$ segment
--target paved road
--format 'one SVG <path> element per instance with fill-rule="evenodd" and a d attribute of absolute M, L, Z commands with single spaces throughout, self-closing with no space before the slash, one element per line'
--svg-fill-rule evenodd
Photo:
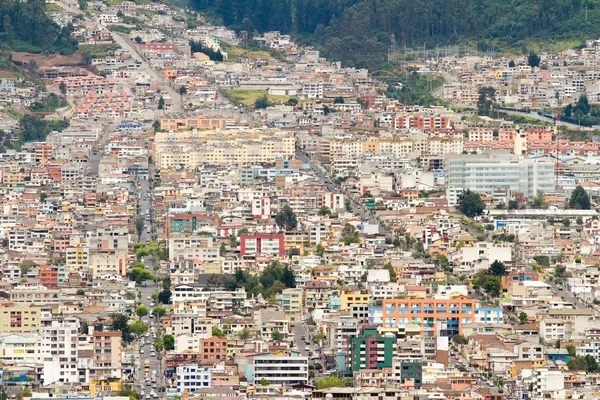
<path fill-rule="evenodd" d="M 320 164 L 307 157 L 307 155 L 301 152 L 297 151 L 296 154 L 296 158 L 310 165 L 311 169 L 314 171 L 318 178 L 324 182 L 329 182 L 325 184 L 330 192 L 339 193 L 339 189 L 334 185 L 332 181 L 330 181 L 329 177 L 326 171 L 322 168 Z"/>
<path fill-rule="evenodd" d="M 294 343 L 297 348 L 299 353 L 303 356 L 308 356 L 308 352 L 305 348 L 308 346 L 302 338 L 303 336 L 308 340 L 308 331 L 305 322 L 297 322 L 292 329 L 294 336 Z"/>
<path fill-rule="evenodd" d="M 534 119 L 537 119 L 546 122 L 554 123 L 555 121 L 554 119 L 535 113 L 520 111 L 501 109 L 498 111 L 511 115 L 515 115 L 522 116 Z M 589 129 L 591 128 L 581 127 L 577 124 L 575 124 L 563 121 L 556 121 L 557 125 L 564 126 L 571 128 L 582 129 Z"/>
<path fill-rule="evenodd" d="M 163 75 L 158 71 L 150 66 L 148 62 L 144 58 L 138 51 L 134 42 L 133 42 L 123 34 L 115 32 L 111 32 L 112 36 L 116 43 L 120 45 L 124 49 L 128 51 L 133 59 L 141 63 L 145 71 L 157 82 L 163 83 L 165 88 L 168 92 L 172 100 L 171 112 L 182 112 L 180 95 L 172 88 L 168 84 L 164 79 Z"/>
<path fill-rule="evenodd" d="M 99 164 L 104 154 L 98 151 L 100 150 L 104 150 L 104 146 L 108 143 L 110 138 L 110 133 L 113 127 L 109 124 L 102 124 L 100 135 L 97 145 L 94 148 L 89 160 L 89 172 L 93 175 L 97 175 L 99 170 Z"/>
<path fill-rule="evenodd" d="M 151 331 L 144 337 L 140 343 L 140 359 L 138 373 L 137 377 L 139 386 L 138 387 L 143 393 L 144 398 L 149 399 L 151 391 L 154 390 L 160 398 L 164 398 L 164 395 L 159 395 L 157 388 L 164 384 L 164 380 L 162 364 L 159 360 L 159 355 L 154 349 L 155 333 L 159 332 L 158 321 L 147 316 L 142 319 L 151 325 Z M 154 304 L 151 297 L 153 292 L 160 289 L 152 282 L 145 282 L 139 287 L 141 295 L 140 298 L 141 303 L 147 307 L 151 313 L 153 308 L 151 304 Z M 144 364 L 147 359 L 150 365 L 148 374 L 146 374 Z M 155 375 L 155 383 L 152 383 L 152 376 Z M 157 373 L 153 374 L 154 370 Z"/>

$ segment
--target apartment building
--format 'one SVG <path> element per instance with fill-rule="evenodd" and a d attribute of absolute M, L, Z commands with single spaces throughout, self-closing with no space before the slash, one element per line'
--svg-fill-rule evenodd
<path fill-rule="evenodd" d="M 247 381 L 255 385 L 259 385 L 261 379 L 265 379 L 274 385 L 307 385 L 309 382 L 308 357 L 287 355 L 278 356 L 272 355 L 258 355 L 256 356 L 249 356 L 247 360 L 247 366 L 245 376 Z"/>
<path fill-rule="evenodd" d="M 276 302 L 285 312 L 288 319 L 292 322 L 296 322 L 301 320 L 302 316 L 302 303 L 304 290 L 300 288 L 286 288 L 280 293 L 276 295 Z"/>
<path fill-rule="evenodd" d="M 205 130 L 225 130 L 228 124 L 235 124 L 235 120 L 231 118 L 227 118 L 216 116 L 195 116 L 187 114 L 178 114 L 176 115 L 167 115 L 159 117 L 160 126 L 162 130 L 190 130 L 194 129 Z"/>
<path fill-rule="evenodd" d="M 39 332 L 41 325 L 42 307 L 31 304 L 20 305 L 13 303 L 4 303 L 0 305 L 0 332 L 7 333 L 7 332 L 14 333 Z"/>
<path fill-rule="evenodd" d="M 380 335 L 375 327 L 366 325 L 360 328 L 359 334 L 355 337 L 348 337 L 349 356 L 347 358 L 347 370 L 356 372 L 362 369 L 379 369 L 392 367 L 392 359 L 396 349 L 396 336 L 392 334 L 384 336 Z"/>
<path fill-rule="evenodd" d="M 422 332 L 425 336 L 430 336 L 434 334 L 435 324 L 437 320 L 443 320 L 447 322 L 449 330 L 455 333 L 462 333 L 463 325 L 469 324 L 475 321 L 476 313 L 476 309 L 479 305 L 479 301 L 461 295 L 450 299 L 385 299 L 382 301 L 383 319 L 383 328 L 394 327 L 406 324 L 416 324 L 421 326 Z"/>
<path fill-rule="evenodd" d="M 26 367 L 32 368 L 36 372 L 35 367 L 42 365 L 41 360 L 41 337 L 37 334 L 25 334 L 23 335 L 13 334 L 0 338 L 0 358 L 4 367 L 7 368 L 11 366 L 23 368 Z"/>
<path fill-rule="evenodd" d="M 216 261 L 219 257 L 219 248 L 214 245 L 214 241 L 211 236 L 193 235 L 188 236 L 178 235 L 171 235 L 169 238 L 169 257 L 171 260 L 183 258 L 184 259 L 190 259 L 192 258 L 204 261 Z"/>
<path fill-rule="evenodd" d="M 79 338 L 79 331 L 80 325 L 78 317 L 54 317 L 49 323 L 42 328 L 41 333 L 42 342 L 41 342 L 43 362 L 43 371 L 42 378 L 45 385 L 57 383 L 79 383 L 78 368 L 78 353 L 77 346 Z"/>
<path fill-rule="evenodd" d="M 92 344 L 94 352 L 92 368 L 90 372 L 90 378 L 97 380 L 102 380 L 112 378 L 121 378 L 122 371 L 121 366 L 122 355 L 121 348 L 122 333 L 119 331 L 102 331 L 93 333 Z"/>
<path fill-rule="evenodd" d="M 284 235 L 278 235 L 280 234 L 272 235 L 263 234 L 261 235 L 241 235 L 240 240 L 240 254 L 242 257 L 246 255 L 251 255 L 264 254 L 276 257 L 280 257 L 284 255 L 285 247 Z"/>
<path fill-rule="evenodd" d="M 207 362 L 222 361 L 226 359 L 227 353 L 227 339 L 214 336 L 206 339 L 201 339 L 200 343 L 201 347 L 201 358 L 203 362 Z"/>
<path fill-rule="evenodd" d="M 445 161 L 445 168 L 447 179 L 447 187 L 454 190 L 448 190 L 448 200 L 450 205 L 455 205 L 461 192 L 468 189 L 476 192 L 491 194 L 496 188 L 508 188 L 514 192 L 522 192 L 527 197 L 534 196 L 539 189 L 545 193 L 554 191 L 555 179 L 555 165 L 551 162 L 524 158 L 501 151 L 484 153 L 480 155 L 448 155 Z"/>
<path fill-rule="evenodd" d="M 188 363 L 190 364 L 180 365 L 176 368 L 177 388 L 179 395 L 182 396 L 186 393 L 191 396 L 196 390 L 211 387 L 211 374 L 210 369 L 206 367 L 202 367 L 195 363 Z"/>

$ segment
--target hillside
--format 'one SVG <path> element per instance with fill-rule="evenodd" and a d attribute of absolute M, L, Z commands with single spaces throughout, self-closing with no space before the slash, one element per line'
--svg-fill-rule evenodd
<path fill-rule="evenodd" d="M 595 28 L 600 20 L 600 0 L 347 0 L 188 0 L 195 9 L 235 29 L 262 32 L 273 30 L 294 34 L 302 42 L 313 44 L 331 59 L 340 59 L 350 66 L 378 68 L 385 63 L 392 33 L 399 46 L 422 46 L 433 47 L 437 45 L 464 43 L 477 44 L 481 50 L 492 48 L 519 52 L 529 49 L 555 49 L 555 45 L 560 47 L 581 44 L 584 39 L 596 37 L 597 32 Z"/>
<path fill-rule="evenodd" d="M 0 0 L 0 45 L 7 46 L 14 50 L 34 53 L 47 52 L 66 54 L 73 54 L 77 47 L 77 42 L 70 37 L 73 29 L 70 25 L 61 28 L 48 17 L 44 0 L 28 0 L 24 2 L 19 0 Z"/>

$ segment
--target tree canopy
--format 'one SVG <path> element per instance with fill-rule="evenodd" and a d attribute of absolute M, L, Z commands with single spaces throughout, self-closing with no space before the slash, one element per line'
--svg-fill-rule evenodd
<path fill-rule="evenodd" d="M 77 41 L 71 37 L 73 26 L 68 24 L 61 28 L 48 17 L 44 0 L 30 0 L 26 1 L 14 0 L 2 0 L 0 4 L 0 42 L 7 45 L 15 50 L 37 53 L 44 52 L 57 52 L 67 55 L 73 54 L 77 49 Z"/>
<path fill-rule="evenodd" d="M 479 193 L 474 192 L 468 189 L 459 195 L 457 209 L 467 217 L 472 218 L 482 213 L 486 206 L 481 199 Z"/>
<path fill-rule="evenodd" d="M 543 7 L 538 0 L 513 1 L 509 0 L 457 0 L 451 1 L 431 0 L 191 0 L 191 6 L 239 31 L 244 30 L 251 36 L 256 31 L 260 33 L 277 30 L 285 34 L 294 33 L 319 50 L 331 60 L 342 60 L 345 66 L 364 67 L 376 70 L 388 61 L 387 55 L 391 45 L 395 44 L 397 48 L 421 46 L 432 49 L 438 45 L 472 42 L 481 52 L 501 47 L 520 47 L 524 41 L 548 41 L 551 37 L 562 40 L 593 36 L 595 21 L 584 22 L 582 17 L 585 1 L 544 0 Z M 522 54 L 528 54 L 531 49 L 521 48 Z"/>
<path fill-rule="evenodd" d="M 587 210 L 591 209 L 591 203 L 590 198 L 586 191 L 581 186 L 577 186 L 573 191 L 569 201 L 569 207 L 572 209 L 578 209 Z"/>
<path fill-rule="evenodd" d="M 297 226 L 297 219 L 296 215 L 293 211 L 292 208 L 286 205 L 276 214 L 275 222 L 280 229 L 291 230 L 295 229 Z"/>

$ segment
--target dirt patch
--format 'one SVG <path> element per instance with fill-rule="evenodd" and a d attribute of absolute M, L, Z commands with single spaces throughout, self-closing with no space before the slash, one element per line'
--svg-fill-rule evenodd
<path fill-rule="evenodd" d="M 26 66 L 30 64 L 31 60 L 35 60 L 38 68 L 45 67 L 70 66 L 85 66 L 86 63 L 84 58 L 81 54 L 77 53 L 71 56 L 65 56 L 57 54 L 38 54 L 19 52 L 12 52 L 12 62 L 20 66 Z"/>

